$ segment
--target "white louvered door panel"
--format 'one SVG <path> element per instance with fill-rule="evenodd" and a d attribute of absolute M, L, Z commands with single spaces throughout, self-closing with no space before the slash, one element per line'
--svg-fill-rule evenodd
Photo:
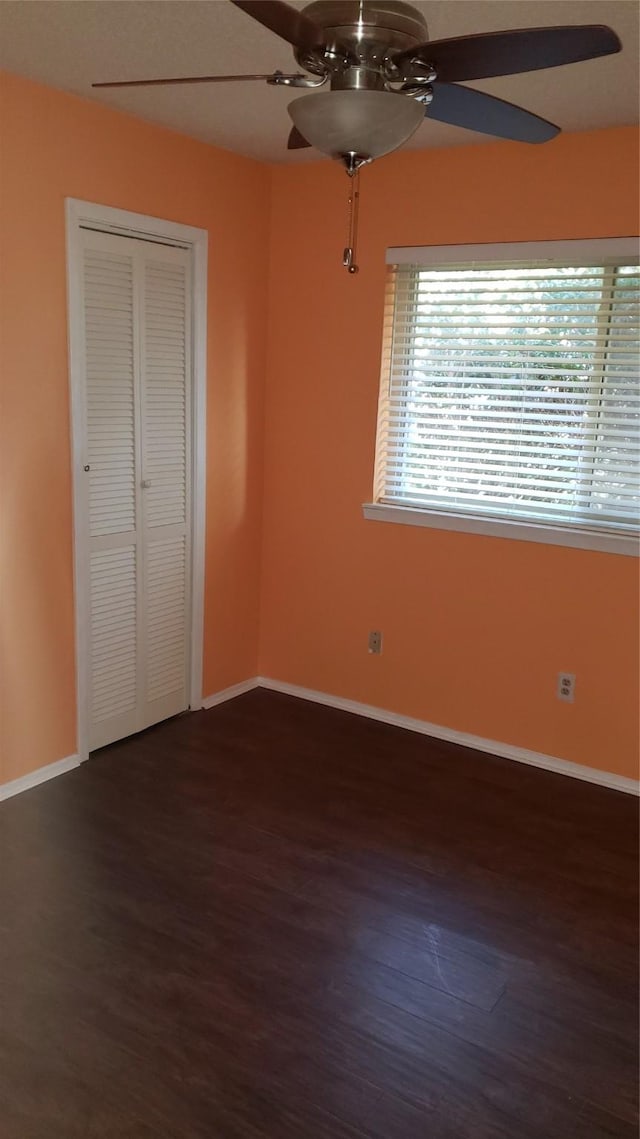
<path fill-rule="evenodd" d="M 150 541 L 147 547 L 145 560 L 147 601 L 146 614 L 147 671 L 146 676 L 146 696 L 150 706 L 165 700 L 173 701 L 177 694 L 179 702 L 184 702 L 185 671 L 185 612 L 187 598 L 185 584 L 187 564 L 184 536 L 157 541 Z"/>
<path fill-rule="evenodd" d="M 137 258 L 136 243 L 106 234 L 83 233 L 83 277 L 85 338 L 86 470 L 85 484 L 89 542 L 88 550 L 90 619 L 89 640 L 90 748 L 97 748 L 138 730 L 137 686 L 138 664 L 137 608 L 139 555 L 137 525 L 137 503 L 139 414 L 137 405 L 138 353 L 136 344 L 137 304 L 136 298 Z"/>
<path fill-rule="evenodd" d="M 90 565 L 91 629 L 91 678 L 92 746 L 97 747 L 136 730 L 137 678 L 136 617 L 136 548 L 132 546 L 106 549 L 92 553 Z"/>
<path fill-rule="evenodd" d="M 84 497 L 86 529 L 88 535 L 90 748 L 98 748 L 185 709 L 188 704 L 188 657 L 190 538 L 190 317 L 189 254 L 185 251 L 118 236 L 85 231 L 83 235 L 83 266 L 86 436 Z"/>
<path fill-rule="evenodd" d="M 142 634 L 146 658 L 141 698 L 145 723 L 151 724 L 185 709 L 188 704 L 187 680 L 189 591 L 190 453 L 190 319 L 187 252 L 150 245 L 144 265 L 141 374 L 144 556 L 144 606 Z"/>

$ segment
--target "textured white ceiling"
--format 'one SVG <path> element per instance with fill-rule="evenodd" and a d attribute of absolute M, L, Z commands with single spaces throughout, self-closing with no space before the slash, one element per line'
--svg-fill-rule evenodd
<path fill-rule="evenodd" d="M 224 0 L 0 0 L 0 67 L 4 69 L 98 101 L 235 152 L 268 161 L 300 161 L 319 157 L 316 151 L 286 152 L 286 142 L 291 124 L 285 107 L 298 93 L 251 83 L 92 92 L 91 81 L 187 75 L 298 70 L 289 46 Z M 620 55 L 555 69 L 469 84 L 513 102 L 557 123 L 563 130 L 576 131 L 638 122 L 639 52 L 639 11 L 637 0 L 418 0 L 416 4 L 427 20 L 431 39 L 517 27 L 605 22 L 616 30 L 624 45 Z M 411 149 L 485 142 L 486 136 L 426 120 L 408 144 Z"/>

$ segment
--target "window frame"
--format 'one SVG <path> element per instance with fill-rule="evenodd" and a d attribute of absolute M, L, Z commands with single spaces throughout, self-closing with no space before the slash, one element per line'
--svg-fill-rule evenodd
<path fill-rule="evenodd" d="M 402 505 L 383 501 L 384 459 L 376 439 L 376 450 L 373 501 L 362 504 L 363 518 L 370 520 L 469 533 L 634 556 L 640 556 L 640 533 L 628 530 L 591 528 L 587 523 L 572 524 L 561 521 L 532 519 L 516 515 L 505 517 L 465 510 L 445 509 L 419 504 Z M 597 262 L 601 259 L 627 261 L 639 258 L 640 242 L 637 236 L 598 239 L 417 247 L 413 246 L 388 248 L 385 261 L 389 265 L 416 265 L 424 268 L 453 266 L 471 268 L 493 262 L 497 265 L 530 260 L 536 262 L 569 260 Z M 387 360 L 385 353 L 382 363 L 384 377 Z M 385 345 L 392 339 L 385 336 Z"/>

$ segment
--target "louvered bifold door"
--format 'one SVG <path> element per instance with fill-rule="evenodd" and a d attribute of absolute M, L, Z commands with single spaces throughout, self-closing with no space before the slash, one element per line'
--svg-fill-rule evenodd
<path fill-rule="evenodd" d="M 145 659 L 141 674 L 141 713 L 144 727 L 182 711 L 187 707 L 190 517 L 190 344 L 189 263 L 186 251 L 149 244 L 145 253 L 141 301 L 142 308 L 141 377 L 143 577 L 144 608 L 141 613 L 141 641 Z"/>
<path fill-rule="evenodd" d="M 139 428 L 139 354 L 136 341 L 139 321 L 137 295 L 137 243 L 111 235 L 83 232 L 83 265 L 86 432 L 84 474 L 85 522 L 88 528 L 89 662 L 90 748 L 97 748 L 138 730 L 138 693 L 139 650 L 137 624 L 140 548 L 138 490 L 140 467 L 138 450 Z"/>
<path fill-rule="evenodd" d="M 83 231 L 83 277 L 86 435 L 82 478 L 87 554 L 90 749 L 98 748 L 181 711 L 188 707 L 188 659 L 190 531 L 190 358 L 190 309 L 188 252 L 114 235 Z"/>

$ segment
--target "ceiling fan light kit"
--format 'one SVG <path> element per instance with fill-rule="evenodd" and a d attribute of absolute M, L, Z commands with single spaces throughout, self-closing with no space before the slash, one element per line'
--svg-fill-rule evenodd
<path fill-rule="evenodd" d="M 370 161 L 392 152 L 408 140 L 424 119 L 424 111 L 419 102 L 392 92 L 376 90 L 338 90 L 299 97 L 287 106 L 295 126 L 303 137 L 315 148 L 335 158 L 341 158 L 354 153 Z"/>
<path fill-rule="evenodd" d="M 544 143 L 557 135 L 560 128 L 525 109 L 460 83 L 465 81 L 534 71 L 614 54 L 622 48 L 615 31 L 601 24 L 517 29 L 429 41 L 427 25 L 421 12 L 400 0 L 315 0 L 300 11 L 282 0 L 230 0 L 238 8 L 292 45 L 297 63 L 307 73 L 187 77 L 93 84 L 99 88 L 247 80 L 262 80 L 273 86 L 314 89 L 329 83 L 330 90 L 298 97 L 287 108 L 294 124 L 288 140 L 289 150 L 311 146 L 342 161 L 352 179 L 364 164 L 398 149 L 414 134 L 425 117 L 505 139 L 530 143 Z M 350 272 L 357 271 L 354 260 L 356 217 L 350 225 L 350 243 L 343 260 Z M 349 204 L 357 203 L 358 192 L 354 187 Z"/>

